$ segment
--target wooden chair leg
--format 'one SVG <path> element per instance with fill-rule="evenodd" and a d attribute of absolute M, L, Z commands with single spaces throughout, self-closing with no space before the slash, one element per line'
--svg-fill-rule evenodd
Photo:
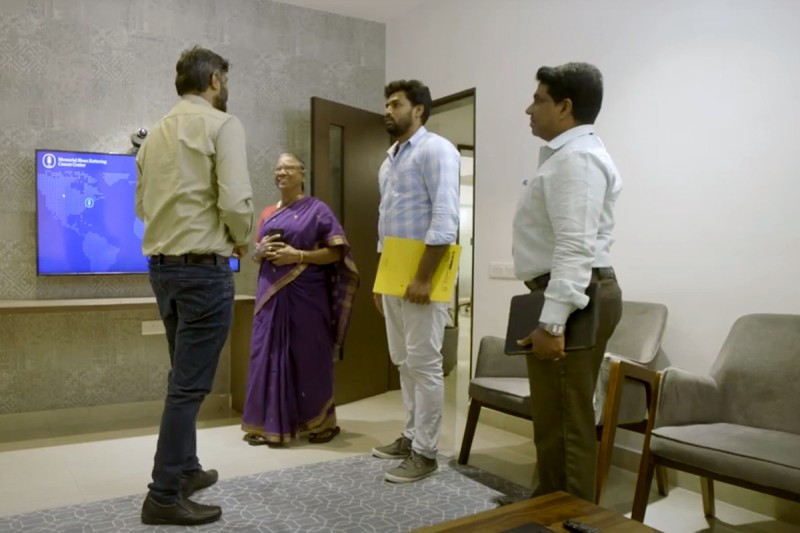
<path fill-rule="evenodd" d="M 597 466 L 595 489 L 595 503 L 599 503 L 603 489 L 609 474 L 612 459 L 614 442 L 623 387 L 624 378 L 620 377 L 620 362 L 612 362 L 610 367 L 608 387 L 604 410 L 604 415 Z"/>
<path fill-rule="evenodd" d="M 700 477 L 703 502 L 704 513 L 706 517 L 715 517 L 715 504 L 713 480 L 709 478 Z"/>
<path fill-rule="evenodd" d="M 667 472 L 667 468 L 662 465 L 657 465 L 655 468 L 655 474 L 657 487 L 659 495 L 663 496 L 667 496 L 669 491 Z"/>
<path fill-rule="evenodd" d="M 651 382 L 651 386 L 646 388 L 647 392 L 648 414 L 648 422 L 643 444 L 632 512 L 632 519 L 643 523 L 649 499 L 649 494 L 655 468 L 655 464 L 653 456 L 650 450 L 650 442 L 654 423 L 661 377 L 661 373 L 657 373 Z"/>
<path fill-rule="evenodd" d="M 649 450 L 645 450 L 642 455 L 638 475 L 631 517 L 632 519 L 643 523 L 649 499 L 649 494 L 655 467 Z"/>
<path fill-rule="evenodd" d="M 458 464 L 467 464 L 478 420 L 482 405 L 480 402 L 474 399 L 470 399 L 470 405 L 458 460 Z"/>

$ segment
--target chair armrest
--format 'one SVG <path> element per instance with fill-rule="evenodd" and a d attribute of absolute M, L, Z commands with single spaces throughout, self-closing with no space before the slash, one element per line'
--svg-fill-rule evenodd
<path fill-rule="evenodd" d="M 641 382 L 645 384 L 652 384 L 656 376 L 656 372 L 643 365 L 626 359 L 612 354 L 607 354 L 607 358 L 613 363 L 619 363 L 619 377 L 622 379 L 628 379 Z"/>
<path fill-rule="evenodd" d="M 695 424 L 710 423 L 718 421 L 720 412 L 719 400 L 720 396 L 717 384 L 711 377 L 697 375 L 678 368 L 668 368 L 663 371 L 658 396 L 658 402 L 655 420 L 655 427 L 688 425 Z"/>
<path fill-rule="evenodd" d="M 595 392 L 595 421 L 598 426 L 610 427 L 610 425 L 629 424 L 644 421 L 647 417 L 647 411 L 651 401 L 657 373 L 643 365 L 613 354 L 607 353 L 602 364 Z"/>

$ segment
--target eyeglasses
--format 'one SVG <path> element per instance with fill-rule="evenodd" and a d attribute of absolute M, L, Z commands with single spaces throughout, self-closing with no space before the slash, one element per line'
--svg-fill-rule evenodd
<path fill-rule="evenodd" d="M 298 170 L 303 170 L 304 168 L 303 166 L 299 165 L 287 165 L 285 166 L 280 166 L 276 167 L 274 171 L 276 175 L 277 174 L 283 172 L 292 172 Z"/>

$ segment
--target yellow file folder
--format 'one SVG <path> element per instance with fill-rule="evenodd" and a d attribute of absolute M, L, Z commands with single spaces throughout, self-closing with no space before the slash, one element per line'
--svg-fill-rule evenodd
<path fill-rule="evenodd" d="M 403 297 L 408 286 L 416 274 L 421 259 L 425 249 L 425 245 L 423 241 L 394 237 L 385 237 L 383 244 L 383 248 L 373 289 L 374 293 L 384 294 L 392 296 Z M 461 250 L 461 245 L 449 245 L 447 250 L 433 277 L 431 293 L 431 301 L 448 302 L 452 300 L 460 258 Z"/>

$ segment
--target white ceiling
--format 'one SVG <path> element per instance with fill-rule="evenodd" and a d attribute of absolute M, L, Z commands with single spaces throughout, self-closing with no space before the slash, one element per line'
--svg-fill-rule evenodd
<path fill-rule="evenodd" d="M 303 0 L 275 0 L 280 3 L 289 4 L 342 15 L 384 23 L 412 11 L 427 0 Z"/>

